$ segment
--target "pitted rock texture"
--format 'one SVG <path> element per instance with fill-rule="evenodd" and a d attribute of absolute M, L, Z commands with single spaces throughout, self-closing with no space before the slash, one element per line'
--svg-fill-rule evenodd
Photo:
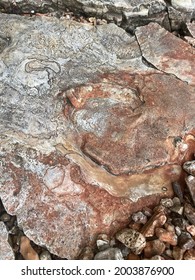
<path fill-rule="evenodd" d="M 8 241 L 8 234 L 5 224 L 2 222 L 0 222 L 0 260 L 14 260 L 14 254 L 10 245 Z"/>
<path fill-rule="evenodd" d="M 50 252 L 63 258 L 74 259 L 78 257 L 86 245 L 94 245 L 95 237 L 102 232 L 112 235 L 128 223 L 130 213 L 140 210 L 143 205 L 147 206 L 157 203 L 161 197 L 172 196 L 171 182 L 179 179 L 181 174 L 181 164 L 192 155 L 195 146 L 194 135 L 194 109 L 195 91 L 193 86 L 173 76 L 150 67 L 143 63 L 140 47 L 135 36 L 131 36 L 122 29 L 113 24 L 94 27 L 90 25 L 44 17 L 25 17 L 1 14 L 0 21 L 0 104 L 0 133 L 0 196 L 8 213 L 17 216 L 18 223 L 29 239 L 40 245 L 45 246 Z M 189 49 L 183 50 L 188 55 Z M 162 32 L 160 26 L 155 26 Z"/>

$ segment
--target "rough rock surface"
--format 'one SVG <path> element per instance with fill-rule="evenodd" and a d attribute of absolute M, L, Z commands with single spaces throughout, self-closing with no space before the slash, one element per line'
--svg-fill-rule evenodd
<path fill-rule="evenodd" d="M 13 260 L 15 259 L 14 254 L 10 245 L 8 242 L 8 233 L 6 227 L 3 222 L 0 222 L 0 260 Z"/>
<path fill-rule="evenodd" d="M 194 76 L 195 68 L 195 52 L 194 48 L 187 43 L 176 37 L 172 34 L 164 29 L 159 27 L 159 25 L 154 23 L 150 23 L 149 25 L 137 28 L 136 34 L 143 56 L 147 61 L 160 70 L 174 75 L 180 79 L 192 85 L 195 85 L 195 74 Z"/>
<path fill-rule="evenodd" d="M 131 32 L 134 32 L 136 27 L 148 24 L 150 22 L 156 22 L 168 30 L 179 30 L 184 28 L 186 22 L 190 22 L 194 17 L 195 5 L 194 0 L 182 1 L 172 0 L 174 1 L 154 0 L 135 0 L 131 1 L 123 0 L 41 0 L 43 1 L 33 0 L 28 1 L 24 0 L 19 0 L 15 1 L 11 0 L 0 0 L 0 11 L 8 13 L 22 14 L 27 13 L 40 13 L 53 12 L 59 16 L 68 9 L 72 11 L 76 14 L 83 14 L 89 17 L 95 16 L 96 17 L 105 19 L 116 23 Z"/>
<path fill-rule="evenodd" d="M 89 25 L 43 17 L 28 18 L 1 14 L 0 21 L 0 121 L 0 155 L 1 159 L 0 174 L 0 196 L 7 211 L 13 215 L 17 215 L 18 223 L 28 237 L 37 244 L 46 246 L 49 251 L 62 257 L 77 258 L 86 245 L 93 244 L 98 233 L 113 234 L 128 223 L 130 213 L 140 210 L 143 204 L 147 206 L 156 203 L 160 197 L 172 195 L 171 182 L 179 179 L 181 171 L 181 163 L 191 155 L 194 144 L 194 87 L 170 75 L 149 67 L 142 63 L 140 49 L 135 37 L 129 35 L 123 30 L 113 24 L 95 27 Z M 181 49 L 188 57 L 189 47 L 185 50 Z M 156 24 L 155 28 L 162 33 L 162 29 Z M 141 49 L 143 44 L 139 42 Z M 186 77 L 191 75 L 187 72 Z"/>

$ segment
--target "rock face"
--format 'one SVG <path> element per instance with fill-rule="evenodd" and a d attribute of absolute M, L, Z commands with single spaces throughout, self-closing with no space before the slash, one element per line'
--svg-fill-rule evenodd
<path fill-rule="evenodd" d="M 151 22 L 156 22 L 168 30 L 176 30 L 183 29 L 186 22 L 190 22 L 194 18 L 195 4 L 194 0 L 182 1 L 175 0 L 171 1 L 157 0 L 135 0 L 131 1 L 123 0 L 43 0 L 45 1 L 33 0 L 28 1 L 24 0 L 11 1 L 13 0 L 0 0 L 0 11 L 18 14 L 29 13 L 33 14 L 38 13 L 56 12 L 59 16 L 68 9 L 77 14 L 81 13 L 89 17 L 94 16 L 98 18 L 103 18 L 109 21 L 113 21 L 118 25 L 134 33 L 136 27 L 145 25 Z"/>
<path fill-rule="evenodd" d="M 0 260 L 14 260 L 14 254 L 10 245 L 8 242 L 8 233 L 6 229 L 6 227 L 3 222 L 0 222 Z"/>
<path fill-rule="evenodd" d="M 163 28 L 159 28 L 159 24 L 151 23 L 149 25 L 138 28 L 136 34 L 144 58 L 157 68 L 167 73 L 173 74 L 180 79 L 189 83 L 190 84 L 195 85 L 195 78 L 194 74 L 195 68 L 195 53 L 194 48 L 187 43 L 174 36 Z"/>
<path fill-rule="evenodd" d="M 94 244 L 95 236 L 102 232 L 112 235 L 128 222 L 130 213 L 140 210 L 141 206 L 154 204 L 162 197 L 172 195 L 171 182 L 178 180 L 181 173 L 181 165 L 185 159 L 190 157 L 194 148 L 194 113 L 195 91 L 193 84 L 192 73 L 182 71 L 181 80 L 169 74 L 169 68 L 175 69 L 174 63 L 161 71 L 147 65 L 142 62 L 142 44 L 147 47 L 146 51 L 150 54 L 150 36 L 144 37 L 145 32 L 153 32 L 150 25 L 137 31 L 138 44 L 135 36 L 131 36 L 122 29 L 113 24 L 95 27 L 85 24 L 45 17 L 22 17 L 1 14 L 0 21 L 0 130 L 0 196 L 8 213 L 17 216 L 18 223 L 29 239 L 38 244 L 46 246 L 50 252 L 65 258 L 73 259 L 78 257 L 84 247 Z M 190 47 L 183 48 L 183 41 L 178 38 L 180 50 L 190 60 L 185 65 L 191 65 L 192 56 Z M 159 25 L 155 25 L 157 35 L 166 33 Z M 160 45 L 171 38 L 159 38 Z M 153 47 L 154 56 L 160 57 L 157 49 Z M 146 59 L 151 63 L 155 63 L 150 56 Z M 189 80 L 190 85 L 184 81 Z"/>

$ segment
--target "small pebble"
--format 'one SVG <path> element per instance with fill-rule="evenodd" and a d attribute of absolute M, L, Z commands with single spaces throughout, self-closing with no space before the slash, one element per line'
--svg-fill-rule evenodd
<path fill-rule="evenodd" d="M 180 235 L 182 231 L 181 231 L 180 227 L 176 226 L 175 228 L 175 232 L 178 237 Z"/>
<path fill-rule="evenodd" d="M 123 260 L 123 256 L 121 250 L 117 248 L 109 248 L 107 249 L 99 252 L 95 255 L 94 260 Z"/>
<path fill-rule="evenodd" d="M 188 173 L 191 175 L 195 176 L 195 160 L 191 160 L 193 161 L 188 161 L 183 164 L 183 169 Z"/>
<path fill-rule="evenodd" d="M 158 237 L 160 241 L 165 242 L 173 246 L 176 246 L 177 244 L 177 234 L 176 236 L 175 232 L 171 232 L 166 230 L 162 228 L 156 228 L 155 232 L 157 237 Z"/>
<path fill-rule="evenodd" d="M 174 246 L 173 249 L 172 254 L 174 259 L 177 260 L 182 260 L 183 259 L 183 255 L 185 251 L 185 249 L 181 249 L 180 247 L 176 246 Z"/>
<path fill-rule="evenodd" d="M 175 194 L 180 201 L 182 204 L 183 202 L 183 193 L 180 183 L 176 182 L 173 182 L 172 185 L 173 190 Z"/>
<path fill-rule="evenodd" d="M 193 207 L 188 203 L 186 203 L 184 207 L 184 214 L 187 218 L 190 223 L 194 225 L 195 225 L 195 208 Z"/>
<path fill-rule="evenodd" d="M 195 225 L 187 225 L 186 228 L 187 232 L 188 232 L 193 236 L 195 236 Z"/>
<path fill-rule="evenodd" d="M 5 213 L 3 213 L 0 217 L 0 221 L 5 222 L 3 223 L 10 221 L 11 220 L 11 216 L 9 214 Z"/>
<path fill-rule="evenodd" d="M 99 250 L 101 251 L 106 249 L 110 247 L 110 241 L 107 235 L 105 234 L 99 234 L 97 238 L 96 243 L 98 250 Z"/>
<path fill-rule="evenodd" d="M 157 212 L 152 215 L 146 224 L 142 227 L 141 232 L 145 237 L 152 237 L 154 234 L 155 228 L 164 225 L 167 219 L 166 215 L 165 215 L 164 211 L 160 211 L 162 212 Z"/>
<path fill-rule="evenodd" d="M 175 217 L 177 218 L 173 218 L 172 221 L 172 222 L 175 227 L 179 227 L 181 230 L 185 230 L 187 223 L 187 222 L 184 218 L 180 217 Z"/>
<path fill-rule="evenodd" d="M 150 258 L 156 255 L 160 255 L 164 252 L 165 248 L 165 244 L 159 240 L 157 239 L 155 240 L 149 241 L 147 242 L 145 247 L 144 250 L 144 255 L 146 258 Z"/>
<path fill-rule="evenodd" d="M 182 249 L 188 250 L 193 248 L 195 246 L 195 242 L 192 238 L 190 234 L 186 232 L 182 232 L 180 236 L 178 238 L 178 246 Z"/>
<path fill-rule="evenodd" d="M 173 257 L 172 250 L 171 249 L 167 249 L 166 251 L 165 249 L 165 253 L 168 257 L 172 258 Z"/>
<path fill-rule="evenodd" d="M 163 200 L 162 198 L 160 202 L 162 206 L 163 205 L 165 207 L 169 208 L 173 206 L 174 204 L 172 199 L 170 198 L 164 198 Z"/>
<path fill-rule="evenodd" d="M 153 212 L 152 209 L 151 209 L 148 207 L 144 207 L 142 210 L 143 214 L 148 217 L 151 217 Z"/>
<path fill-rule="evenodd" d="M 185 259 L 183 260 L 195 260 L 195 249 L 191 249 L 187 251 L 186 251 L 183 258 Z"/>
<path fill-rule="evenodd" d="M 174 197 L 172 200 L 173 202 L 173 206 L 180 206 L 181 204 L 181 202 L 179 198 L 178 197 Z"/>
<path fill-rule="evenodd" d="M 180 215 L 184 214 L 183 213 L 183 211 L 184 207 L 180 205 L 175 205 L 171 207 L 170 208 L 171 211 L 176 213 Z"/>
<path fill-rule="evenodd" d="M 194 206 L 195 204 L 195 176 L 189 175 L 191 176 L 189 176 L 186 178 L 185 179 L 188 189 L 190 193 L 190 195 L 192 199 Z"/>
<path fill-rule="evenodd" d="M 146 245 L 146 241 L 144 236 L 139 232 L 132 229 L 127 229 L 129 228 L 119 231 L 116 235 L 116 239 L 120 241 L 122 243 L 127 247 L 130 248 L 133 253 L 137 255 L 140 254 Z"/>
<path fill-rule="evenodd" d="M 51 256 L 49 252 L 46 250 L 44 250 L 40 255 L 40 257 L 39 255 L 40 260 L 51 260 Z"/>
<path fill-rule="evenodd" d="M 140 211 L 139 212 L 133 213 L 132 216 L 131 215 L 133 221 L 137 223 L 145 224 L 147 221 L 147 216 Z"/>

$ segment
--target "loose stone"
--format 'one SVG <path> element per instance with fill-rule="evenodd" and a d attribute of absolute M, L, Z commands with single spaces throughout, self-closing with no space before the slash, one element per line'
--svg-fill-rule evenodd
<path fill-rule="evenodd" d="M 186 203 L 184 207 L 184 214 L 187 218 L 190 223 L 194 225 L 195 225 L 195 208 L 193 207 L 188 203 Z"/>
<path fill-rule="evenodd" d="M 182 249 L 188 250 L 193 248 L 195 246 L 195 242 L 189 233 L 185 232 L 182 232 L 180 236 L 178 238 L 178 246 Z"/>
<path fill-rule="evenodd" d="M 164 212 L 162 211 L 161 210 L 158 214 L 158 212 L 153 214 L 153 215 L 143 227 L 141 230 L 141 233 L 146 237 L 150 237 L 154 235 L 155 228 L 164 225 L 167 219 L 167 218 Z"/>
<path fill-rule="evenodd" d="M 165 242 L 173 246 L 177 245 L 177 235 L 173 232 L 168 231 L 162 228 L 156 228 L 155 232 L 157 237 L 158 237 L 160 241 Z"/>
<path fill-rule="evenodd" d="M 160 255 L 164 252 L 165 248 L 165 244 L 161 241 L 157 239 L 155 240 L 149 241 L 146 243 L 146 247 L 144 249 L 144 255 L 146 258 L 150 258 L 156 255 Z"/>
<path fill-rule="evenodd" d="M 144 236 L 139 232 L 136 231 L 132 229 L 124 229 L 120 231 L 116 234 L 116 239 L 118 240 L 126 246 L 131 249 L 132 252 L 137 255 L 140 254 L 146 245 L 146 241 Z"/>
<path fill-rule="evenodd" d="M 99 250 L 101 251 L 106 249 L 110 247 L 110 241 L 107 235 L 105 234 L 99 234 L 97 238 L 96 243 L 98 250 Z"/>
<path fill-rule="evenodd" d="M 95 255 L 94 260 L 123 260 L 123 256 L 121 250 L 117 248 L 109 248 L 107 249 L 99 252 Z"/>
<path fill-rule="evenodd" d="M 40 257 L 39 255 L 40 260 L 51 260 L 51 254 L 46 250 L 44 250 L 40 255 Z"/>
<path fill-rule="evenodd" d="M 147 218 L 145 214 L 142 213 L 144 212 L 138 211 L 140 212 L 133 213 L 132 216 L 131 215 L 133 221 L 137 223 L 145 224 L 147 222 Z"/>
<path fill-rule="evenodd" d="M 182 260 L 183 259 L 183 255 L 185 251 L 185 249 L 181 249 L 180 247 L 176 246 L 173 247 L 173 253 L 172 251 L 173 257 L 175 260 Z"/>
<path fill-rule="evenodd" d="M 195 225 L 187 225 L 186 228 L 187 231 L 193 236 L 195 236 Z"/>
<path fill-rule="evenodd" d="M 7 222 L 10 221 L 11 217 L 11 216 L 6 213 L 4 213 L 0 216 L 0 220 L 3 222 Z"/>
<path fill-rule="evenodd" d="M 192 199 L 194 206 L 195 204 L 195 177 L 191 175 L 186 178 L 185 179 L 186 183 Z"/>
<path fill-rule="evenodd" d="M 185 259 L 183 260 L 195 260 L 195 249 L 191 249 L 187 251 L 186 251 L 183 258 Z"/>
<path fill-rule="evenodd" d="M 195 160 L 191 161 L 188 161 L 183 164 L 183 169 L 188 173 L 191 175 L 195 176 Z"/>
<path fill-rule="evenodd" d="M 170 198 L 163 198 L 165 199 L 161 199 L 160 204 L 161 202 L 161 206 L 162 205 L 165 207 L 169 208 L 173 206 L 173 200 Z"/>
<path fill-rule="evenodd" d="M 0 222 L 0 260 L 14 260 L 15 258 L 13 251 L 8 241 L 8 234 L 5 224 L 2 222 Z"/>

